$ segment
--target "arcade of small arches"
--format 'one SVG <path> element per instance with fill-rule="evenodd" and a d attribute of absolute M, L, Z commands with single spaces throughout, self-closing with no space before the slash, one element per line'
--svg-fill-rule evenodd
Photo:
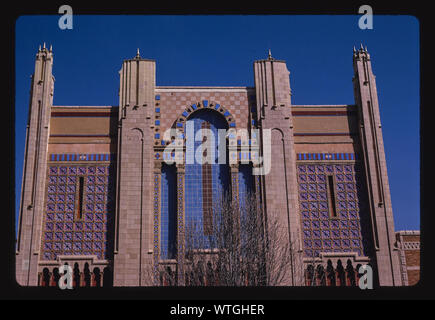
<path fill-rule="evenodd" d="M 109 266 L 103 267 L 90 267 L 87 261 L 82 268 L 81 270 L 78 262 L 73 264 L 72 271 L 72 288 L 85 287 L 109 287 L 113 286 L 113 274 L 112 270 Z M 44 287 L 58 287 L 60 278 L 67 273 L 67 269 L 65 267 L 63 275 L 59 271 L 59 266 L 54 267 L 44 267 L 41 272 L 38 273 L 38 285 Z M 70 266 L 67 262 L 63 265 Z"/>
<path fill-rule="evenodd" d="M 347 259 L 345 266 L 340 258 L 334 264 L 329 258 L 325 265 L 321 263 L 310 262 L 305 264 L 305 268 L 303 274 L 303 284 L 306 286 L 319 286 L 342 287 L 353 287 L 358 286 L 362 275 L 358 272 L 363 263 L 359 263 L 354 266 L 351 259 Z M 220 281 L 219 271 L 212 261 L 199 261 L 195 264 L 191 264 L 189 270 L 185 270 L 184 279 L 186 286 L 216 286 L 223 285 Z M 164 286 L 174 286 L 178 285 L 177 272 L 177 264 L 172 264 L 160 269 L 159 276 L 159 285 Z M 255 281 L 246 274 L 243 285 L 251 286 L 262 285 Z"/>
<path fill-rule="evenodd" d="M 338 259 L 335 266 L 331 260 L 327 260 L 326 267 L 322 264 L 310 263 L 307 266 L 304 271 L 304 282 L 306 286 L 352 286 L 350 287 L 358 286 L 361 275 L 359 271 L 362 264 L 358 264 L 354 267 L 351 260 L 348 258 L 345 267 L 340 259 Z"/>

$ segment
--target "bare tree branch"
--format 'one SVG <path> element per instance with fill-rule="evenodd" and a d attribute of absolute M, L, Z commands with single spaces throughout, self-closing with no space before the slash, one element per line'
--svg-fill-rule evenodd
<path fill-rule="evenodd" d="M 215 203 L 212 214 L 213 220 L 211 225 L 203 226 L 201 221 L 192 219 L 186 222 L 185 242 L 187 274 L 186 285 L 199 286 L 203 285 L 238 286 L 275 286 L 287 283 L 290 272 L 297 273 L 295 283 L 303 284 L 303 265 L 300 253 L 294 243 L 290 243 L 286 231 L 273 216 L 268 217 L 266 226 L 257 199 L 252 195 L 248 195 L 238 201 L 232 201 L 225 197 Z M 292 261 L 294 265 L 292 269 Z"/>

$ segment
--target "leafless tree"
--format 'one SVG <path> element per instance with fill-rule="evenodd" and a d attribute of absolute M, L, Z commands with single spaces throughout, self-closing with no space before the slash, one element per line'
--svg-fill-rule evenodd
<path fill-rule="evenodd" d="M 213 286 L 267 286 L 290 285 L 289 277 L 293 279 L 293 284 L 303 283 L 303 265 L 300 251 L 294 243 L 290 241 L 285 229 L 273 215 L 265 219 L 260 208 L 258 201 L 254 195 L 248 195 L 235 201 L 224 198 L 214 204 L 210 214 L 212 219 L 193 219 L 186 221 L 185 243 L 186 261 L 186 285 L 200 286 L 204 285 Z"/>

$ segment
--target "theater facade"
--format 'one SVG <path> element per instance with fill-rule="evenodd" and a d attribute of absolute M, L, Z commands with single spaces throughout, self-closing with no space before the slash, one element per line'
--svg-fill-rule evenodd
<path fill-rule="evenodd" d="M 353 71 L 354 103 L 335 105 L 293 105 L 287 63 L 269 56 L 253 62 L 254 87 L 156 86 L 156 61 L 137 56 L 124 61 L 119 72 L 119 106 L 54 106 L 53 50 L 43 46 L 37 53 L 32 77 L 25 150 L 16 255 L 16 280 L 22 286 L 55 286 L 60 276 L 59 269 L 66 264 L 72 268 L 74 286 L 142 286 L 175 284 L 161 277 L 162 270 L 170 270 L 178 286 L 186 284 L 185 243 L 186 222 L 193 220 L 206 224 L 209 210 L 220 196 L 226 192 L 236 199 L 252 193 L 260 202 L 263 216 L 277 219 L 287 237 L 303 260 L 305 279 L 298 280 L 289 273 L 282 285 L 313 285 L 312 279 L 322 279 L 315 285 L 356 285 L 359 265 L 369 264 L 373 269 L 376 286 L 397 286 L 402 284 L 382 134 L 376 83 L 369 53 L 362 47 L 353 51 Z M 188 127 L 194 132 L 205 128 L 214 133 L 214 146 L 223 145 L 227 160 L 220 163 L 187 162 Z M 255 160 L 264 155 L 270 149 L 270 169 L 262 174 L 253 174 L 253 170 L 262 164 Z M 235 132 L 231 139 L 220 141 L 219 129 Z M 237 134 L 245 129 L 249 135 L 247 141 Z M 263 132 L 270 132 L 270 139 L 262 140 Z M 171 152 L 164 152 L 169 145 L 174 147 Z M 182 161 L 174 161 L 179 153 Z M 193 140 L 194 146 L 203 141 Z"/>

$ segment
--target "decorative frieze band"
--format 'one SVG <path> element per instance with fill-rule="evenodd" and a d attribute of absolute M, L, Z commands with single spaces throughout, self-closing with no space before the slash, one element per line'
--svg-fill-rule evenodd
<path fill-rule="evenodd" d="M 297 156 L 297 160 L 357 160 L 359 159 L 358 154 L 354 153 L 298 153 Z"/>
<path fill-rule="evenodd" d="M 49 157 L 49 161 L 114 161 L 116 158 L 116 154 L 112 153 L 108 154 L 50 154 Z"/>

